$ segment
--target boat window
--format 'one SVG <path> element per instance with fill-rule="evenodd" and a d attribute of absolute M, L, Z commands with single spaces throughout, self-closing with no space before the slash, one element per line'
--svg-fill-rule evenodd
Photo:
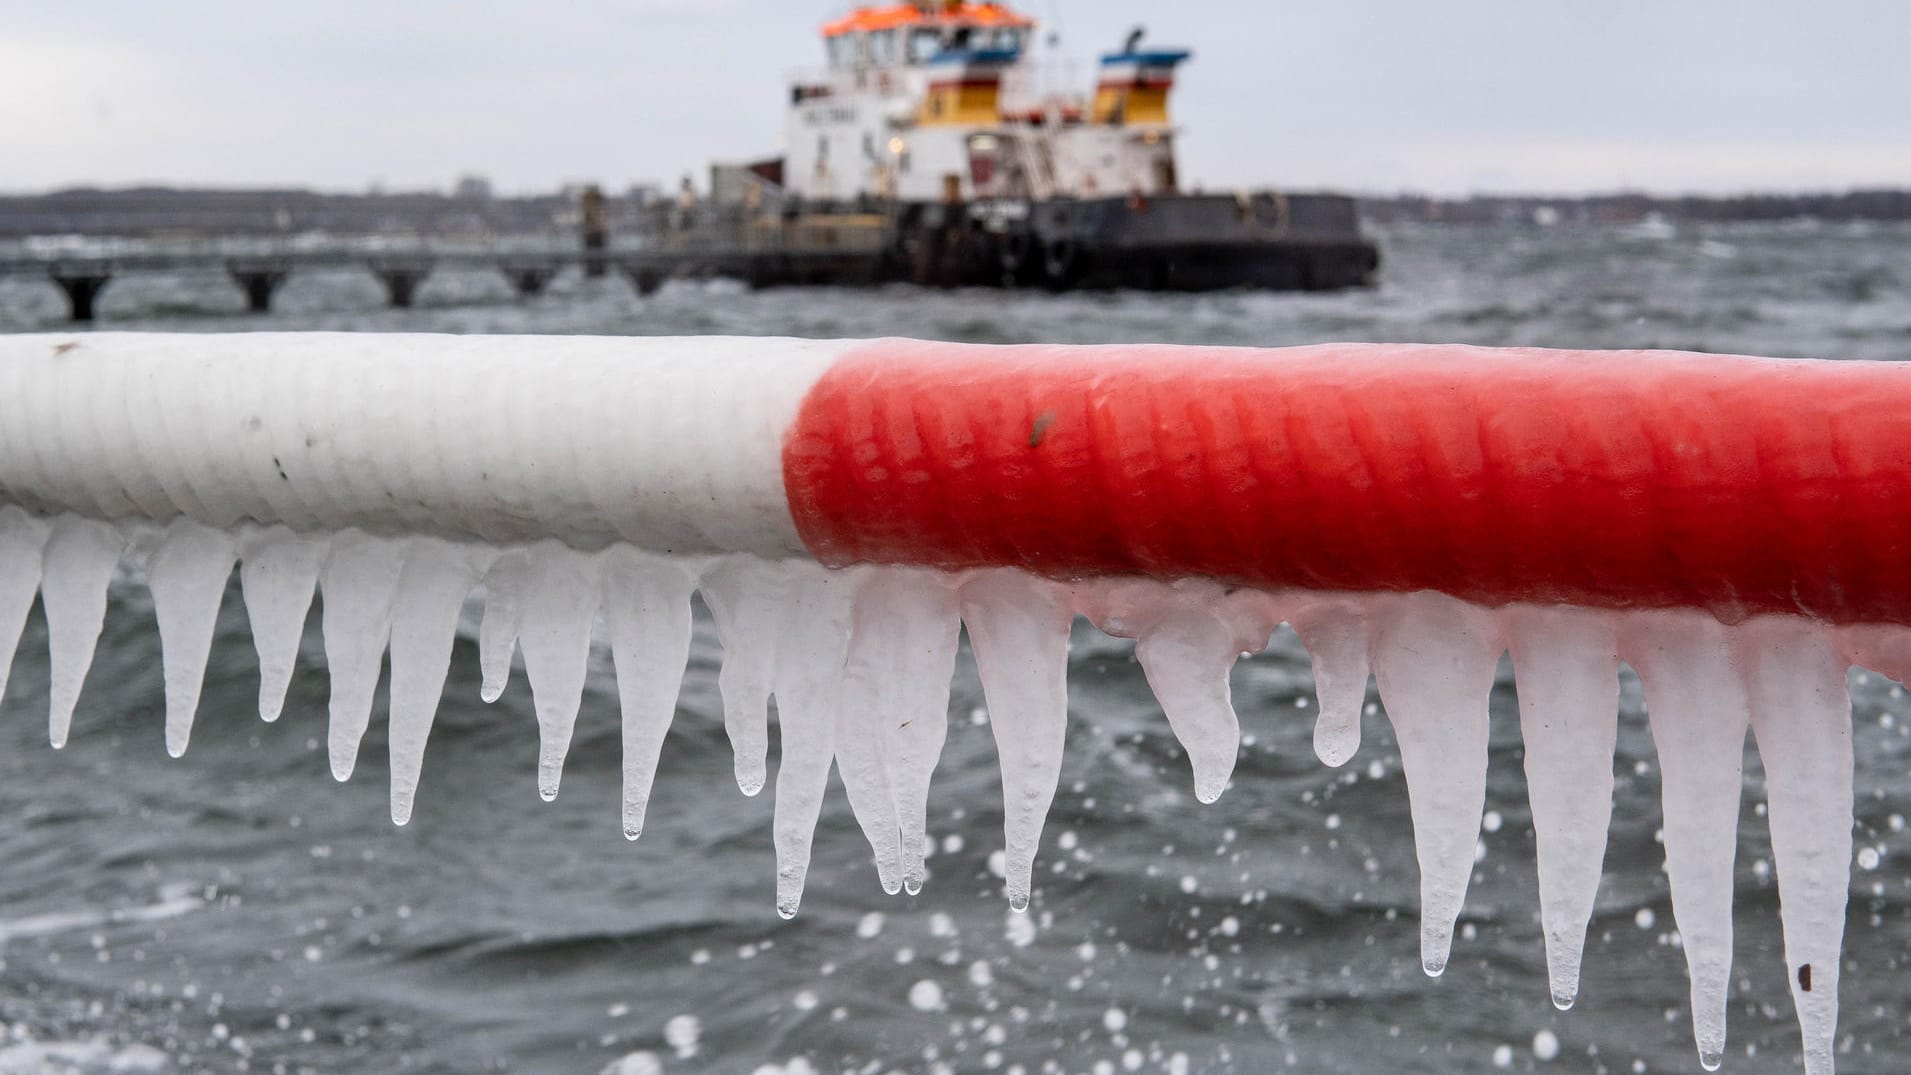
<path fill-rule="evenodd" d="M 1023 45 L 1025 32 L 1022 28 L 1008 27 L 998 27 L 993 32 L 993 38 L 989 45 L 991 49 L 1019 53 Z"/>
<path fill-rule="evenodd" d="M 916 28 L 910 32 L 908 42 L 908 63 L 919 64 L 926 62 L 941 51 L 941 39 L 939 31 L 929 28 Z"/>
<path fill-rule="evenodd" d="M 895 62 L 897 46 L 895 30 L 884 30 L 869 33 L 869 57 L 871 65 L 882 66 Z"/>
<path fill-rule="evenodd" d="M 842 34 L 827 40 L 827 49 L 829 66 L 838 69 L 849 69 L 855 66 L 859 34 Z"/>

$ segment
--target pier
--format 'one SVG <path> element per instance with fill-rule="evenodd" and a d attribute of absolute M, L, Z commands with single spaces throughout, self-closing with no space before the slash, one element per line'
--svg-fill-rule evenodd
<path fill-rule="evenodd" d="M 608 265 L 617 268 L 643 295 L 652 293 L 668 278 L 698 267 L 677 256 L 655 253 L 559 249 L 500 252 L 448 249 L 421 245 L 415 250 L 368 252 L 347 250 L 297 251 L 234 255 L 211 250 L 160 251 L 56 257 L 0 256 L 0 276 L 35 277 L 49 281 L 66 297 L 69 320 L 82 324 L 99 318 L 99 298 L 114 279 L 141 273 L 223 273 L 243 295 L 248 313 L 266 314 L 286 281 L 298 272 L 358 268 L 380 280 L 391 308 L 411 308 L 431 274 L 438 268 L 496 269 L 521 299 L 540 297 L 557 277 L 575 267 L 588 277 Z M 740 268 L 720 260 L 707 267 L 744 275 Z"/>
<path fill-rule="evenodd" d="M 866 241 L 858 248 L 799 249 L 763 243 L 748 248 L 715 246 L 640 252 L 554 250 L 502 253 L 420 251 L 403 253 L 310 252 L 241 257 L 187 253 L 159 253 L 88 257 L 0 257 L 0 275 L 47 279 L 66 296 L 69 321 L 86 324 L 99 318 L 98 299 L 114 279 L 137 273 L 224 273 L 243 294 L 249 314 L 266 314 L 286 280 L 300 271 L 358 268 L 381 282 L 390 308 L 411 309 L 434 270 L 450 267 L 468 270 L 495 269 L 522 300 L 537 299 L 560 276 L 574 269 L 587 279 L 614 268 L 641 296 L 653 295 L 668 279 L 730 277 L 757 287 L 799 283 L 876 283 L 883 251 Z"/>

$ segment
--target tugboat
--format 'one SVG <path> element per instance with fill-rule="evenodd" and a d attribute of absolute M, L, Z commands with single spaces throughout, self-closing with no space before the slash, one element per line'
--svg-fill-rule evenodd
<path fill-rule="evenodd" d="M 1378 266 L 1378 248 L 1360 233 L 1354 200 L 1344 195 L 1263 191 L 1213 194 L 1181 190 L 1169 104 L 1177 70 L 1191 55 L 1188 50 L 1144 47 L 1139 29 L 1118 50 L 1100 57 L 1093 95 L 1060 87 L 1033 55 L 1034 20 L 1000 3 L 920 0 L 860 8 L 821 27 L 827 66 L 791 81 L 784 157 L 745 164 L 713 166 L 710 198 L 700 203 L 690 188 L 655 215 L 644 256 L 626 267 L 644 288 L 665 275 L 698 272 L 741 276 L 753 284 L 910 282 L 945 286 L 1028 286 L 1199 291 L 1235 287 L 1320 290 L 1369 285 Z"/>

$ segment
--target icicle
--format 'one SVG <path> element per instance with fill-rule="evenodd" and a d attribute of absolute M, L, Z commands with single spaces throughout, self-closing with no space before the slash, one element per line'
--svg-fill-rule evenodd
<path fill-rule="evenodd" d="M 516 648 L 522 605 L 531 567 L 531 553 L 522 549 L 510 549 L 500 553 L 485 578 L 485 606 L 480 628 L 481 699 L 487 703 L 495 702 L 502 694 L 508 682 L 512 657 Z"/>
<path fill-rule="evenodd" d="M 539 730 L 538 794 L 548 802 L 556 797 L 580 704 L 587 671 L 592 627 L 600 602 L 601 567 L 597 556 L 580 553 L 552 541 L 534 547 L 521 608 L 519 641 L 533 695 Z"/>
<path fill-rule="evenodd" d="M 81 687 L 92 662 L 103 623 L 108 585 L 126 544 L 118 530 L 109 525 L 75 516 L 63 516 L 53 524 L 44 550 L 41 585 L 50 649 L 49 738 L 54 748 L 64 747 Z"/>
<path fill-rule="evenodd" d="M 1172 612 L 1140 633 L 1134 652 L 1148 682 L 1191 762 L 1197 799 L 1205 804 L 1215 802 L 1225 789 L 1237 759 L 1240 736 L 1239 723 L 1230 699 L 1229 674 L 1242 649 L 1231 628 L 1205 609 L 1183 609 Z"/>
<path fill-rule="evenodd" d="M 1667 612 L 1644 615 L 1621 638 L 1621 654 L 1642 680 L 1651 728 L 1661 767 L 1664 847 L 1672 904 L 1688 966 L 1694 1035 L 1702 1066 L 1713 1071 L 1723 1062 L 1727 997 L 1732 956 L 1733 878 L 1745 738 L 1748 722 L 1746 698 L 1733 664 L 1725 628 L 1708 614 Z"/>
<path fill-rule="evenodd" d="M 926 881 L 928 852 L 927 803 L 931 781 L 946 739 L 950 688 L 961 629 L 959 608 L 954 588 L 945 576 L 911 573 L 896 582 L 895 602 L 871 629 L 910 641 L 900 647 L 894 667 L 894 698 L 885 707 L 892 717 L 889 735 L 892 783 L 901 830 L 904 890 L 913 896 Z"/>
<path fill-rule="evenodd" d="M 353 771 L 359 746 L 368 723 L 391 624 L 393 595 L 400 575 L 403 544 L 348 529 L 334 538 L 320 578 L 324 643 L 331 681 L 329 751 L 332 772 L 336 780 L 347 780 Z"/>
<path fill-rule="evenodd" d="M 1911 683 L 1911 630 L 1904 627 L 1866 625 L 1845 627 L 1837 631 L 1838 644 L 1850 663 L 1879 673 L 1901 684 Z"/>
<path fill-rule="evenodd" d="M 1481 608 L 1440 595 L 1424 593 L 1379 600 L 1375 607 L 1374 675 L 1400 747 L 1421 874 L 1422 962 L 1427 975 L 1437 976 L 1444 970 L 1470 878 L 1484 804 L 1488 735 L 1487 702 L 1502 647 L 1492 617 Z"/>
<path fill-rule="evenodd" d="M 1553 1004 L 1562 1010 L 1572 1007 L 1578 991 L 1582 950 L 1601 875 L 1612 808 L 1614 754 L 1617 728 L 1617 661 L 1615 635 L 1609 614 L 1566 608 L 1525 607 L 1507 611 L 1505 621 L 1517 683 L 1528 790 L 1535 830 L 1540 902 Z"/>
<path fill-rule="evenodd" d="M 0 505 L 0 700 L 4 697 L 17 647 L 34 597 L 40 586 L 42 557 L 49 529 L 45 521 L 29 516 L 18 507 Z"/>
<path fill-rule="evenodd" d="M 781 608 L 789 599 L 790 569 L 746 556 L 726 558 L 702 578 L 699 589 L 712 614 L 724 652 L 718 680 L 723 703 L 726 732 L 733 751 L 735 778 L 745 796 L 756 796 L 765 785 L 768 736 L 767 707 L 776 654 Z"/>
<path fill-rule="evenodd" d="M 204 673 L 219 609 L 236 560 L 236 542 L 229 534 L 183 519 L 170 525 L 146 569 L 160 636 L 166 695 L 165 737 L 168 754 L 180 758 L 186 750 L 203 683 Z"/>
<path fill-rule="evenodd" d="M 392 604 L 390 631 L 390 664 L 388 738 L 390 770 L 389 808 L 393 824 L 405 825 L 411 817 L 426 745 L 447 676 L 459 614 L 483 569 L 469 549 L 439 540 L 419 537 L 406 546 Z"/>
<path fill-rule="evenodd" d="M 1072 614 L 1060 586 L 1013 570 L 1001 569 L 978 573 L 961 589 L 961 608 L 985 694 L 1002 770 L 1006 838 L 1005 881 L 1011 908 L 1026 910 L 1032 887 L 1032 871 L 1042 829 L 1059 780 L 1067 720 L 1066 669 Z"/>
<path fill-rule="evenodd" d="M 780 755 L 773 826 L 777 865 L 777 911 L 784 918 L 793 917 L 800 904 L 810 858 L 810 849 L 835 750 L 835 714 L 840 699 L 852 602 L 859 573 L 793 567 L 798 576 L 781 611 L 784 643 L 779 649 L 772 683 L 778 711 Z"/>
<path fill-rule="evenodd" d="M 884 664 L 894 656 L 888 652 L 890 639 L 880 639 L 864 623 L 884 600 L 879 594 L 858 596 L 853 614 L 841 700 L 836 712 L 836 763 L 850 807 L 872 849 L 880 886 L 891 895 L 901 890 L 903 875 L 900 819 L 886 732 L 900 717 L 891 712 L 897 668 Z"/>
<path fill-rule="evenodd" d="M 874 850 L 884 890 L 918 892 L 926 877 L 926 811 L 930 779 L 946 739 L 948 699 L 960 629 L 959 613 L 953 586 L 946 576 L 916 568 L 872 568 L 855 600 L 837 737 L 837 765 L 853 808 Z"/>
<path fill-rule="evenodd" d="M 1824 628 L 1806 622 L 1773 618 L 1746 623 L 1736 639 L 1754 734 L 1765 769 L 1770 830 L 1779 887 L 1788 976 L 1802 1034 L 1807 1075 L 1829 1075 L 1833 1071 L 1840 963 L 1852 851 L 1853 807 L 1853 744 L 1845 661 L 1832 646 Z"/>
<path fill-rule="evenodd" d="M 325 541 L 300 537 L 284 527 L 273 527 L 255 532 L 241 542 L 241 586 L 260 667 L 259 710 L 262 721 L 274 722 L 281 712 L 295 664 L 320 569 L 329 547 Z"/>
<path fill-rule="evenodd" d="M 1370 640 L 1368 624 L 1359 607 L 1349 600 L 1317 603 L 1293 618 L 1292 626 L 1309 652 L 1317 698 L 1317 715 L 1313 741 L 1316 754 L 1323 763 L 1336 768 L 1351 759 L 1361 746 L 1361 719 L 1369 676 Z"/>
<path fill-rule="evenodd" d="M 603 607 L 610 637 L 620 700 L 623 748 L 623 830 L 627 839 L 637 839 L 641 834 L 662 746 L 673 718 L 688 657 L 691 635 L 690 597 L 695 584 L 689 574 L 672 562 L 621 545 L 605 554 Z"/>

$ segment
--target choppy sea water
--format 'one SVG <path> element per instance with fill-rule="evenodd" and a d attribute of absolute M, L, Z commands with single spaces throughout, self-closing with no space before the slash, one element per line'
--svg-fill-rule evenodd
<path fill-rule="evenodd" d="M 1343 770 L 1324 769 L 1311 754 L 1312 689 L 1304 653 L 1288 631 L 1236 670 L 1233 691 L 1249 738 L 1229 794 L 1204 807 L 1127 646 L 1079 627 L 1071 660 L 1070 748 L 1028 915 L 1009 913 L 989 859 L 1002 840 L 995 756 L 972 663 L 959 660 L 949 739 L 931 800 L 934 875 L 920 896 L 885 896 L 838 787 L 825 807 L 803 912 L 789 923 L 774 914 L 769 799 L 735 791 L 715 685 L 720 649 L 700 609 L 685 687 L 641 841 L 621 837 L 616 702 L 607 653 L 597 652 L 562 797 L 547 805 L 535 795 L 536 726 L 521 672 L 498 704 L 479 702 L 474 614 L 466 615 L 411 825 L 388 824 L 380 711 L 351 784 L 333 783 L 322 752 L 326 686 L 315 615 L 282 721 L 257 722 L 255 662 L 236 585 L 222 615 L 191 753 L 165 758 L 157 632 L 144 586 L 122 579 L 66 751 L 45 746 L 45 623 L 33 613 L 0 720 L 0 1071 L 576 1072 L 804 1071 L 1581 1072 L 1696 1071 L 1684 973 L 1657 843 L 1659 776 L 1635 680 L 1624 681 L 1612 838 L 1578 1006 L 1562 1014 L 1548 1003 L 1513 681 L 1504 667 L 1494 693 L 1489 812 L 1462 928 L 1446 975 L 1428 980 L 1418 964 L 1417 877 L 1399 761 L 1384 715 L 1370 703 L 1361 752 Z M 751 292 L 728 284 L 677 284 L 642 300 L 620 279 L 561 278 L 544 298 L 520 302 L 492 272 L 439 272 L 410 311 L 387 310 L 372 276 L 344 269 L 293 276 L 267 317 L 246 316 L 236 289 L 217 273 L 127 275 L 103 294 L 100 327 L 174 331 L 279 329 L 924 336 L 984 341 L 1166 341 L 1274 344 L 1360 339 L 1699 350 L 1884 359 L 1911 357 L 1911 228 L 1790 225 L 1677 231 L 1400 228 L 1385 234 L 1382 286 L 1345 295 L 1072 295 L 919 290 Z M 1911 911 L 1911 700 L 1882 678 L 1854 672 L 1859 832 L 1842 991 L 1842 1071 L 1911 1070 L 1911 977 L 1903 971 Z M 1798 1070 L 1756 754 L 1751 754 L 1740 835 L 1736 966 L 1726 1071 Z M 0 278 L 0 331 L 60 330 L 63 300 L 43 281 Z"/>

